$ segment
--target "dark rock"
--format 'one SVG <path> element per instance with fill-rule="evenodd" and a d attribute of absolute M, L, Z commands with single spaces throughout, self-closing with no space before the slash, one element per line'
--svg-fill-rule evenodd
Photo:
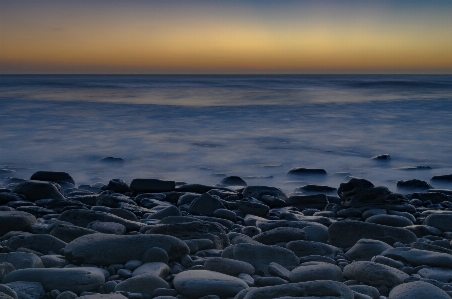
<path fill-rule="evenodd" d="M 190 205 L 189 212 L 189 213 L 197 215 L 202 215 L 213 216 L 216 209 L 224 209 L 225 207 L 221 201 L 207 193 L 204 193 L 198 198 L 192 201 Z"/>
<path fill-rule="evenodd" d="M 390 155 L 388 154 L 383 154 L 381 155 L 375 156 L 370 159 L 374 160 L 381 161 L 386 161 L 391 159 Z"/>
<path fill-rule="evenodd" d="M 403 181 L 401 180 L 397 182 L 397 186 L 398 188 L 411 189 L 433 189 L 433 186 L 432 186 L 428 183 L 425 181 L 420 180 L 416 179 L 412 179 L 412 180 Z"/>
<path fill-rule="evenodd" d="M 301 168 L 293 168 L 286 173 L 289 175 L 325 175 L 328 173 L 323 169 L 315 169 L 303 168 L 299 167 Z"/>
<path fill-rule="evenodd" d="M 25 232 L 29 231 L 32 224 L 36 222 L 36 217 L 31 214 L 25 212 L 15 211 L 0 211 L 0 237 L 11 231 L 25 231 Z"/>
<path fill-rule="evenodd" d="M 440 175 L 434 176 L 430 179 L 432 180 L 437 181 L 452 181 L 452 174 L 448 174 L 450 175 Z"/>
<path fill-rule="evenodd" d="M 335 265 L 329 263 L 317 262 L 311 262 L 302 264 L 298 267 L 291 271 L 290 276 L 290 282 L 305 282 L 309 281 L 322 280 L 343 281 L 343 276 L 341 268 Z"/>
<path fill-rule="evenodd" d="M 366 239 L 360 239 L 354 246 L 347 251 L 347 255 L 354 260 L 361 261 L 370 261 L 373 257 L 378 255 L 387 250 L 393 248 L 393 247 L 384 242 L 376 240 Z"/>
<path fill-rule="evenodd" d="M 125 280 L 119 283 L 115 288 L 115 292 L 119 292 L 138 293 L 146 295 L 151 296 L 156 289 L 163 288 L 170 288 L 167 282 L 161 278 L 154 275 L 147 274 L 143 274 Z"/>
<path fill-rule="evenodd" d="M 58 183 L 62 182 L 66 182 L 75 185 L 75 181 L 74 180 L 68 173 L 64 172 L 44 171 L 38 171 L 33 174 L 30 178 L 30 180 L 45 181 L 49 181 Z"/>
<path fill-rule="evenodd" d="M 430 201 L 434 204 L 443 202 L 444 201 L 452 201 L 452 196 L 447 195 L 442 193 L 436 192 L 426 192 L 424 193 L 415 193 L 411 194 L 412 198 L 416 198 L 419 199 L 424 202 L 426 201 Z"/>
<path fill-rule="evenodd" d="M 449 299 L 450 297 L 446 292 L 435 286 L 429 283 L 421 281 L 416 281 L 414 282 L 410 282 L 401 284 L 392 289 L 389 294 L 389 299 L 423 299 L 427 298 L 444 299 Z"/>
<path fill-rule="evenodd" d="M 20 201 L 24 199 L 17 194 L 13 193 L 0 192 L 0 205 L 3 205 L 13 201 Z"/>
<path fill-rule="evenodd" d="M 396 168 L 399 170 L 411 171 L 416 170 L 430 170 L 433 168 L 429 166 L 417 166 L 411 167 L 408 166 L 404 167 Z"/>
<path fill-rule="evenodd" d="M 252 197 L 258 200 L 262 200 L 263 195 L 269 195 L 283 200 L 287 198 L 287 197 L 281 189 L 273 187 L 261 186 L 249 186 L 244 189 L 242 193 L 244 198 Z"/>
<path fill-rule="evenodd" d="M 306 233 L 302 229 L 285 227 L 279 227 L 259 234 L 253 237 L 254 240 L 263 244 L 268 245 L 274 245 L 278 243 L 285 243 L 297 240 L 306 240 Z"/>
<path fill-rule="evenodd" d="M 318 195 L 299 195 L 291 196 L 287 199 L 285 200 L 286 204 L 290 206 L 294 206 L 301 210 L 308 208 L 311 208 L 323 210 L 326 206 L 328 204 L 328 200 L 326 195 L 320 194 L 316 194 Z"/>
<path fill-rule="evenodd" d="M 328 257 L 332 258 L 341 251 L 336 247 L 318 242 L 302 240 L 298 240 L 287 243 L 286 248 L 294 252 L 297 257 L 303 257 L 313 255 L 319 255 Z"/>
<path fill-rule="evenodd" d="M 270 210 L 269 206 L 260 203 L 242 200 L 238 202 L 238 209 L 244 213 L 245 215 L 248 214 L 254 215 L 262 217 L 266 217 L 268 213 Z"/>
<path fill-rule="evenodd" d="M 332 187 L 321 185 L 309 184 L 295 189 L 295 192 L 304 192 L 302 191 L 309 192 L 319 192 L 321 193 L 326 192 L 324 193 L 333 192 L 337 190 L 337 189 Z"/>
<path fill-rule="evenodd" d="M 366 261 L 357 261 L 359 262 L 354 262 L 344 267 L 343 273 L 346 278 L 356 280 L 363 282 L 367 285 L 378 287 L 382 285 L 391 288 L 400 284 L 410 276 L 400 270 L 382 264 Z"/>
<path fill-rule="evenodd" d="M 434 213 L 425 218 L 424 223 L 424 224 L 429 226 L 434 227 L 444 232 L 447 232 L 452 231 L 452 213 L 443 213 L 445 214 Z"/>
<path fill-rule="evenodd" d="M 111 157 L 108 157 L 101 159 L 100 162 L 108 164 L 117 164 L 122 165 L 124 162 L 125 161 L 121 158 Z"/>
<path fill-rule="evenodd" d="M 173 216 L 181 216 L 181 213 L 179 209 L 175 206 L 169 205 L 171 206 L 166 206 L 155 213 L 146 218 L 149 219 L 158 219 L 160 220 L 166 218 L 164 217 Z"/>
<path fill-rule="evenodd" d="M 11 237 L 7 242 L 7 246 L 15 250 L 19 248 L 27 248 L 44 254 L 48 254 L 49 252 L 58 253 L 66 246 L 66 243 L 58 239 L 53 236 L 46 234 L 31 234 L 29 235 L 20 235 Z"/>
<path fill-rule="evenodd" d="M 131 182 L 130 187 L 130 189 L 134 192 L 148 193 L 161 192 L 167 192 L 175 190 L 175 181 L 167 181 L 156 179 L 135 179 Z"/>
<path fill-rule="evenodd" d="M 238 176 L 228 176 L 224 178 L 223 178 L 220 183 L 221 185 L 230 186 L 247 186 L 247 184 L 243 179 Z"/>
<path fill-rule="evenodd" d="M 426 265 L 432 267 L 439 267 L 452 269 L 452 255 L 444 253 L 440 253 L 423 250 L 408 248 L 396 248 L 383 251 L 381 255 L 410 264 L 413 266 L 417 266 Z"/>
<path fill-rule="evenodd" d="M 27 200 L 32 201 L 36 201 L 40 199 L 64 199 L 64 197 L 53 183 L 40 181 L 34 181 L 31 180 L 20 183 L 13 188 L 12 192 L 23 195 Z"/>
<path fill-rule="evenodd" d="M 207 270 L 214 271 L 233 276 L 237 276 L 242 273 L 247 273 L 245 274 L 253 275 L 255 271 L 254 267 L 250 264 L 246 262 L 230 259 L 219 257 L 212 257 L 207 259 L 204 265 L 204 269 Z"/>
<path fill-rule="evenodd" d="M 121 193 L 123 194 L 127 192 L 131 192 L 131 190 L 128 184 L 122 180 L 120 179 L 113 179 L 109 181 L 108 185 L 105 186 L 104 189 L 109 190 L 111 190 L 117 193 Z"/>
<path fill-rule="evenodd" d="M 407 218 L 402 216 L 394 215 L 380 214 L 382 215 L 375 215 L 370 217 L 365 220 L 365 222 L 378 224 L 391 226 L 396 227 L 404 227 L 413 225 L 413 222 L 411 221 Z"/>

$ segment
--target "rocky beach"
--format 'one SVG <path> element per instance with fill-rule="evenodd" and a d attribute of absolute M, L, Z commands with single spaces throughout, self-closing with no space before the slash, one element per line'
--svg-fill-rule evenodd
<path fill-rule="evenodd" d="M 241 299 L 286 298 L 403 299 L 452 298 L 452 189 L 434 189 L 435 182 L 452 185 L 452 174 L 433 176 L 429 182 L 415 179 L 397 182 L 398 193 L 364 179 L 344 175 L 339 186 L 309 184 L 295 188 L 291 194 L 275 187 L 250 185 L 239 176 L 226 176 L 215 185 L 195 184 L 168 180 L 137 178 L 128 183 L 120 179 L 79 185 L 67 172 L 37 171 L 28 179 L 6 177 L 0 190 L 0 299 L 51 299 L 122 299 Z M 298 167 L 288 170 L 287 179 L 328 175 L 325 170 Z M 381 155 L 374 159 L 385 161 L 389 156 Z"/>

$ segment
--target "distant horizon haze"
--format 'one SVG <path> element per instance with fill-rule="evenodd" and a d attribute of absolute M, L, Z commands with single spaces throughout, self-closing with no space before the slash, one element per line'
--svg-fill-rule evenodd
<path fill-rule="evenodd" d="M 288 1 L 257 1 L 253 0 L 235 1 L 126 1 L 58 1 L 54 0 L 32 1 L 0 1 L 0 74 L 452 74 L 452 1 L 351 1 Z"/>

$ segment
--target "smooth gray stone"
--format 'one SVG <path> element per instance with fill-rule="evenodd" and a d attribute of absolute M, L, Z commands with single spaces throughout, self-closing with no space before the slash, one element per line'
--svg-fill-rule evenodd
<path fill-rule="evenodd" d="M 42 285 L 38 282 L 20 281 L 15 281 L 17 282 L 13 282 L 4 284 L 7 288 L 8 287 L 14 291 L 19 299 L 38 299 L 43 297 L 45 293 L 45 291 Z"/>
<path fill-rule="evenodd" d="M 274 276 L 279 277 L 285 280 L 289 281 L 290 279 L 290 271 L 277 263 L 272 262 L 272 263 L 269 264 L 268 269 L 269 273 Z"/>
<path fill-rule="evenodd" d="M 170 272 L 170 268 L 165 263 L 159 262 L 154 262 L 150 263 L 146 263 L 140 266 L 133 271 L 132 276 L 133 277 L 144 274 L 152 275 L 157 276 L 162 278 L 166 277 L 169 273 Z"/>
<path fill-rule="evenodd" d="M 312 208 L 316 209 L 323 210 L 329 202 L 327 196 L 323 194 L 318 194 L 314 195 L 294 195 L 285 200 L 286 204 L 287 205 L 296 207 L 301 210 L 308 208 Z"/>
<path fill-rule="evenodd" d="M 110 234 L 122 235 L 126 233 L 126 227 L 122 224 L 114 222 L 105 222 L 95 221 L 88 224 L 87 228 L 101 233 Z"/>
<path fill-rule="evenodd" d="M 387 211 L 385 209 L 373 208 L 374 209 L 369 209 L 365 211 L 362 213 L 362 217 L 363 219 L 367 219 L 368 218 L 376 215 L 380 215 L 387 214 Z"/>
<path fill-rule="evenodd" d="M 382 215 L 375 215 L 370 217 L 365 220 L 365 222 L 372 223 L 374 223 L 384 225 L 395 227 L 404 227 L 413 225 L 413 222 L 406 218 L 406 217 L 395 215 L 389 215 L 386 214 Z"/>
<path fill-rule="evenodd" d="M 159 277 L 151 274 L 142 274 L 137 276 L 127 279 L 119 283 L 115 288 L 115 292 L 121 291 L 133 293 L 140 293 L 148 295 L 152 295 L 155 289 L 162 288 L 171 288 L 166 281 Z"/>
<path fill-rule="evenodd" d="M 283 227 L 279 227 L 259 234 L 253 237 L 254 240 L 266 245 L 274 245 L 278 243 L 285 243 L 297 240 L 306 240 L 306 233 L 301 229 L 297 228 Z"/>
<path fill-rule="evenodd" d="M 74 293 L 70 291 L 63 291 L 65 292 L 61 292 L 56 298 L 57 299 L 74 299 L 78 298 L 77 294 Z"/>
<path fill-rule="evenodd" d="M 354 260 L 361 261 L 369 261 L 375 256 L 379 255 L 384 251 L 393 248 L 393 247 L 384 242 L 376 240 L 366 239 L 360 239 L 354 246 L 347 251 L 347 255 Z"/>
<path fill-rule="evenodd" d="M 380 294 L 376 288 L 371 286 L 365 285 L 353 285 L 349 286 L 349 288 L 354 291 L 368 296 L 373 299 L 378 299 L 380 298 Z"/>
<path fill-rule="evenodd" d="M 103 273 L 92 268 L 79 267 L 81 268 L 65 268 L 61 269 L 57 268 L 25 269 L 17 270 L 10 273 L 3 278 L 2 282 L 3 284 L 20 281 L 39 282 L 44 288 L 48 292 L 55 289 L 62 291 L 71 291 L 77 293 L 84 291 L 93 291 L 105 282 L 105 277 Z"/>
<path fill-rule="evenodd" d="M 54 253 L 59 253 L 61 249 L 63 249 L 66 245 L 66 243 L 51 235 L 47 234 L 37 234 L 35 235 L 20 235 L 11 237 L 7 242 L 7 246 L 15 250 L 22 247 L 30 249 L 44 254 L 48 254 L 51 250 Z"/>
<path fill-rule="evenodd" d="M 354 262 L 344 267 L 343 271 L 344 277 L 348 279 L 357 280 L 363 282 L 368 285 L 375 286 L 377 287 L 383 285 L 389 288 L 391 288 L 402 283 L 406 279 L 410 276 L 397 269 L 384 265 L 377 263 L 365 261 L 357 261 L 359 262 Z"/>
<path fill-rule="evenodd" d="M 173 216 L 181 216 L 181 213 L 179 209 L 175 206 L 171 206 L 168 206 L 149 216 L 147 219 L 158 219 L 160 220 L 166 218 L 164 217 Z"/>
<path fill-rule="evenodd" d="M 11 231 L 22 231 L 26 232 L 30 231 L 30 226 L 36 222 L 36 217 L 31 214 L 26 212 L 16 211 L 0 211 L 0 237 Z"/>
<path fill-rule="evenodd" d="M 86 228 L 88 224 L 94 221 L 109 222 L 114 222 L 122 224 L 126 227 L 128 231 L 139 230 L 144 224 L 139 222 L 127 220 L 112 214 L 98 211 L 79 209 L 72 209 L 64 212 L 59 216 L 58 220 L 66 221 L 78 226 Z"/>
<path fill-rule="evenodd" d="M 97 233 L 94 230 L 74 225 L 73 224 L 68 222 L 69 224 L 62 223 L 56 224 L 49 234 L 67 243 L 71 242 L 77 238 L 85 235 L 90 234 Z"/>
<path fill-rule="evenodd" d="M 15 270 L 14 266 L 11 263 L 5 262 L 1 263 L 0 264 L 0 280 L 9 273 Z"/>
<path fill-rule="evenodd" d="M 204 264 L 204 269 L 207 270 L 218 272 L 232 276 L 237 276 L 242 273 L 247 273 L 245 274 L 253 275 L 255 271 L 254 267 L 250 264 L 246 262 L 230 259 L 218 257 L 209 257 Z"/>
<path fill-rule="evenodd" d="M 17 294 L 14 290 L 7 286 L 3 284 L 0 284 L 0 292 L 5 294 L 14 299 L 18 299 L 18 295 Z"/>
<path fill-rule="evenodd" d="M 397 241 L 407 245 L 417 241 L 416 235 L 407 229 L 388 226 L 377 224 L 363 222 L 346 220 L 346 221 L 335 222 L 328 228 L 330 244 L 338 247 L 345 248 L 351 247 L 357 243 L 361 239 L 373 239 L 392 243 Z"/>
<path fill-rule="evenodd" d="M 425 218 L 424 223 L 426 225 L 434 227 L 444 232 L 451 232 L 452 230 L 452 213 L 449 213 L 439 214 L 434 213 Z"/>
<path fill-rule="evenodd" d="M 128 184 L 124 181 L 120 179 L 114 179 L 110 180 L 106 187 L 106 189 L 111 190 L 117 193 L 121 193 L 123 194 L 127 192 L 130 192 L 131 190 Z"/>
<path fill-rule="evenodd" d="M 290 282 L 294 283 L 298 282 L 302 282 L 318 280 L 322 280 L 343 281 L 343 277 L 341 268 L 336 265 L 320 262 L 310 262 L 302 264 L 290 272 Z"/>
<path fill-rule="evenodd" d="M 252 197 L 258 200 L 262 200 L 262 196 L 267 195 L 269 195 L 283 200 L 287 199 L 287 197 L 281 189 L 273 187 L 263 186 L 247 186 L 243 191 L 242 193 L 244 198 L 251 197 Z"/>
<path fill-rule="evenodd" d="M 247 214 L 255 215 L 261 217 L 266 217 L 269 211 L 270 211 L 270 207 L 262 203 L 253 202 L 244 200 L 237 202 L 238 208 L 242 213 Z"/>
<path fill-rule="evenodd" d="M 83 263 L 99 265 L 124 264 L 130 260 L 140 260 L 145 252 L 151 247 L 159 247 L 165 250 L 171 260 L 177 259 L 184 255 L 189 253 L 189 247 L 181 240 L 171 236 L 146 234 L 136 235 L 112 235 L 111 234 L 92 234 L 83 236 L 71 242 L 65 247 L 64 252 L 67 259 L 76 263 Z"/>
<path fill-rule="evenodd" d="M 329 226 L 335 221 L 331 219 L 326 217 L 320 216 L 306 216 L 290 212 L 283 212 L 280 214 L 280 218 L 285 220 L 292 221 L 301 221 L 312 222 L 322 224 L 326 226 Z"/>
<path fill-rule="evenodd" d="M 259 278 L 255 279 L 255 285 L 262 287 L 268 286 L 272 286 L 286 284 L 289 282 L 279 277 L 257 277 Z"/>
<path fill-rule="evenodd" d="M 96 201 L 96 206 L 102 206 L 112 208 L 119 208 L 124 204 L 129 204 L 134 206 L 138 205 L 132 199 L 127 196 L 124 196 L 123 194 L 115 193 L 111 192 L 113 191 L 105 191 L 103 192 L 97 196 Z"/>
<path fill-rule="evenodd" d="M 404 228 L 407 229 L 413 232 L 416 236 L 420 238 L 426 235 L 433 235 L 440 236 L 444 233 L 442 231 L 438 229 L 431 226 L 423 225 L 411 225 L 413 226 L 408 226 Z"/>
<path fill-rule="evenodd" d="M 129 298 L 124 296 L 124 295 L 116 293 L 110 294 L 101 294 L 97 293 L 97 294 L 86 295 L 78 297 L 80 299 L 126 299 Z"/>
<path fill-rule="evenodd" d="M 151 248 L 146 250 L 142 257 L 141 256 L 141 261 L 144 265 L 146 263 L 159 262 L 167 264 L 169 260 L 168 254 L 164 249 L 157 247 L 153 247 Z"/>
<path fill-rule="evenodd" d="M 33 268 L 42 268 L 44 267 L 42 262 L 40 258 L 36 255 L 32 253 L 16 252 L 12 252 L 10 253 L 0 253 L 0 263 L 7 262 L 12 264 L 16 270 L 20 269 Z"/>
<path fill-rule="evenodd" d="M 418 281 L 414 282 L 404 283 L 397 286 L 390 291 L 388 299 L 427 299 L 425 298 L 432 299 L 450 299 L 450 296 L 446 292 L 435 286 L 429 283 Z"/>
<path fill-rule="evenodd" d="M 336 281 L 322 280 L 313 281 L 296 283 L 291 283 L 283 285 L 257 288 L 251 289 L 242 299 L 263 299 L 287 297 L 314 298 L 331 298 L 354 299 L 354 293 L 345 284 Z"/>
<path fill-rule="evenodd" d="M 452 269 L 452 255 L 444 253 L 440 253 L 423 250 L 407 248 L 395 248 L 384 251 L 380 254 L 393 259 L 402 261 L 410 264 L 413 266 L 417 266 L 426 265 L 432 267 L 442 267 Z"/>
<path fill-rule="evenodd" d="M 297 256 L 291 251 L 285 248 L 277 246 L 251 244 L 241 243 L 233 246 L 232 255 L 234 259 L 247 262 L 253 266 L 256 270 L 260 270 L 267 274 L 268 274 L 268 266 L 271 262 L 275 262 L 285 267 L 294 267 L 299 265 L 299 260 Z"/>
<path fill-rule="evenodd" d="M 446 283 L 449 283 L 452 279 L 452 269 L 442 268 L 424 268 L 420 270 L 417 273 L 424 278 L 432 279 Z"/>
<path fill-rule="evenodd" d="M 237 216 L 235 212 L 225 209 L 218 209 L 214 211 L 214 215 L 212 216 L 228 220 L 234 222 L 234 223 L 237 222 Z"/>
<path fill-rule="evenodd" d="M 45 268 L 61 268 L 65 267 L 69 263 L 65 258 L 64 256 L 56 255 L 44 255 L 40 257 L 40 258 Z"/>
<path fill-rule="evenodd" d="M 33 202 L 42 199 L 64 199 L 64 197 L 53 183 L 34 180 L 29 180 L 18 184 L 13 188 L 11 192 L 18 194 L 24 195 L 26 199 Z"/>
<path fill-rule="evenodd" d="M 332 258 L 341 251 L 336 247 L 326 244 L 318 242 L 302 240 L 294 241 L 287 243 L 286 248 L 294 252 L 297 257 L 301 257 L 313 255 L 319 255 L 328 257 Z"/>
<path fill-rule="evenodd" d="M 174 278 L 173 283 L 176 290 L 183 295 L 191 299 L 196 299 L 208 295 L 216 295 L 223 299 L 229 297 L 233 297 L 242 290 L 248 288 L 248 285 L 241 279 L 217 272 L 205 270 L 189 270 L 177 274 Z"/>
<path fill-rule="evenodd" d="M 175 181 L 167 181 L 156 179 L 133 179 L 130 185 L 130 188 L 133 192 L 148 193 L 169 192 L 175 190 Z"/>
<path fill-rule="evenodd" d="M 381 255 L 377 255 L 372 258 L 371 261 L 374 262 L 386 265 L 400 270 L 404 268 L 404 264 L 403 263 Z"/>
<path fill-rule="evenodd" d="M 216 209 L 225 209 L 225 207 L 221 201 L 207 193 L 204 193 L 198 198 L 192 201 L 189 208 L 189 214 L 200 215 L 213 216 Z"/>

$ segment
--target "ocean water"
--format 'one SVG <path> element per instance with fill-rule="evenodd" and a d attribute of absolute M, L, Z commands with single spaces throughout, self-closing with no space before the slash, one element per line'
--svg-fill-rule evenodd
<path fill-rule="evenodd" d="M 135 178 L 159 178 L 193 183 L 218 184 L 225 175 L 239 175 L 250 185 L 266 185 L 279 187 L 290 194 L 296 187 L 311 183 L 337 187 L 351 176 L 369 179 L 376 185 L 384 185 L 396 192 L 397 180 L 416 179 L 429 180 L 433 175 L 452 174 L 452 76 L 396 75 L 215 75 L 169 76 L 145 75 L 1 75 L 0 81 L 0 180 L 6 176 L 28 178 L 37 170 L 66 171 L 73 176 L 77 184 L 104 182 L 117 177 L 128 182 Z M 322 177 L 292 177 L 285 175 L 292 167 L 323 168 L 329 175 Z M 124 163 L 120 165 L 100 163 L 101 159 L 109 156 L 124 158 Z M 391 161 L 374 161 L 369 158 L 382 154 L 390 154 Z M 406 166 L 431 166 L 431 170 L 399 170 Z M 435 188 L 452 188 L 452 184 L 432 182 Z"/>

